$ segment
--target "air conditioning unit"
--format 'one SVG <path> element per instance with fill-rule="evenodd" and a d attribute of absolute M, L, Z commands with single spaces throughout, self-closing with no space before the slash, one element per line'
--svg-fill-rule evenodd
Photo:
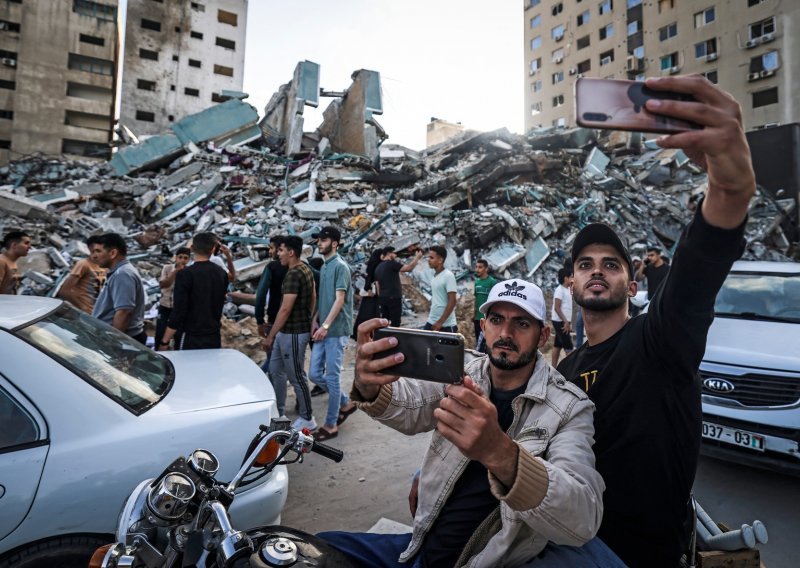
<path fill-rule="evenodd" d="M 563 62 L 563 58 L 562 57 L 558 57 L 553 59 L 554 63 L 559 64 Z"/>
<path fill-rule="evenodd" d="M 763 34 L 760 39 L 761 44 L 762 43 L 767 43 L 775 40 L 775 34 L 773 33 L 766 33 L 768 34 Z"/>
<path fill-rule="evenodd" d="M 760 78 L 760 74 L 758 72 L 754 72 L 752 73 L 748 73 L 747 77 L 748 81 L 754 81 L 759 79 Z"/>
<path fill-rule="evenodd" d="M 769 77 L 775 75 L 775 70 L 773 69 L 771 70 L 762 70 L 759 74 L 761 78 Z"/>
<path fill-rule="evenodd" d="M 10 67 L 16 67 L 17 62 L 15 59 L 9 58 L 2 58 L 0 61 L 3 65 Z"/>
<path fill-rule="evenodd" d="M 668 72 L 672 75 L 677 74 L 680 72 L 680 67 L 676 66 L 672 66 L 674 67 L 669 68 Z"/>
<path fill-rule="evenodd" d="M 751 39 L 746 41 L 744 45 L 745 49 L 751 49 L 759 45 L 761 39 L 757 38 L 755 39 Z"/>
<path fill-rule="evenodd" d="M 611 63 L 612 61 L 611 57 L 605 57 L 600 60 L 600 64 L 601 66 L 606 65 Z"/>
<path fill-rule="evenodd" d="M 563 40 L 564 36 L 563 34 L 559 34 L 554 37 L 554 40 L 558 42 L 559 41 Z"/>
<path fill-rule="evenodd" d="M 627 71 L 636 71 L 637 62 L 636 61 L 636 57 L 632 56 L 628 56 L 626 59 L 626 67 Z"/>
<path fill-rule="evenodd" d="M 569 75 L 573 75 L 577 74 L 577 69 L 575 68 L 570 68 L 568 71 Z"/>
<path fill-rule="evenodd" d="M 577 78 L 583 78 L 584 74 L 582 73 L 578 73 L 577 76 Z"/>
<path fill-rule="evenodd" d="M 710 62 L 718 59 L 718 54 L 716 53 L 709 53 L 706 57 L 706 61 Z"/>

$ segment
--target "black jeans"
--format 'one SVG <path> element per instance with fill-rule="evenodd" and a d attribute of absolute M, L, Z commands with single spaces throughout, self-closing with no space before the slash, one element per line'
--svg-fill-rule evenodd
<path fill-rule="evenodd" d="M 158 310 L 158 315 L 156 323 L 155 340 L 156 349 L 160 345 L 167 327 L 168 321 L 173 308 L 159 305 Z"/>
<path fill-rule="evenodd" d="M 192 335 L 185 333 L 181 336 L 179 340 L 176 340 L 175 349 L 180 350 L 216 349 L 221 348 L 221 339 L 220 332 L 215 333 L 200 335 Z"/>
<path fill-rule="evenodd" d="M 380 316 L 388 320 L 392 326 L 397 327 L 401 326 L 402 304 L 402 298 L 385 298 L 379 297 L 378 302 Z"/>

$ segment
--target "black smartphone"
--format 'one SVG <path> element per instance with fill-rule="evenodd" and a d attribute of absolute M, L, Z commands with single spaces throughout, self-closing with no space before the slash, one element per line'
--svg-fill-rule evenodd
<path fill-rule="evenodd" d="M 636 81 L 589 78 L 579 78 L 575 84 L 576 123 L 580 126 L 589 128 L 670 134 L 680 133 L 704 128 L 696 123 L 650 112 L 645 107 L 646 101 L 653 98 L 665 100 L 694 101 L 695 99 L 689 95 L 667 91 L 659 91 L 648 88 L 644 82 Z"/>
<path fill-rule="evenodd" d="M 388 337 L 395 337 L 399 343 L 393 348 L 376 354 L 372 358 L 381 358 L 398 353 L 403 353 L 405 357 L 404 361 L 383 371 L 384 373 L 428 381 L 457 384 L 461 382 L 464 374 L 464 336 L 458 333 L 452 333 L 391 327 L 377 329 L 373 334 L 373 339 L 377 340 Z"/>

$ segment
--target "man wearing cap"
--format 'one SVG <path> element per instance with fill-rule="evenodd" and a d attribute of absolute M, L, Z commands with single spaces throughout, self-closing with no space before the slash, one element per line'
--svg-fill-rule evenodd
<path fill-rule="evenodd" d="M 319 252 L 324 258 L 324 263 L 320 272 L 320 282 L 318 293 L 317 310 L 312 319 L 312 336 L 314 343 L 312 349 L 309 376 L 312 382 L 324 388 L 329 394 L 328 409 L 324 425 L 318 429 L 315 438 L 322 441 L 338 436 L 338 427 L 356 408 L 347 395 L 341 392 L 340 374 L 345 346 L 352 331 L 353 301 L 351 274 L 350 268 L 337 252 L 342 238 L 340 231 L 329 225 L 311 236 L 317 239 Z"/>
<path fill-rule="evenodd" d="M 627 302 L 637 291 L 631 259 L 623 242 L 610 226 L 598 223 L 583 228 L 574 239 L 572 254 L 574 265 L 573 297 L 584 313 L 587 342 L 558 365 L 559 372 L 587 393 L 596 405 L 594 453 L 606 486 L 600 538 L 631 567 L 675 567 L 689 540 L 684 525 L 697 464 L 701 433 L 700 383 L 696 374 L 704 352 L 707 333 L 714 317 L 714 299 L 733 263 L 744 252 L 744 233 L 748 204 L 756 189 L 749 149 L 741 125 L 739 106 L 731 97 L 700 76 L 648 79 L 648 87 L 691 94 L 697 101 L 647 101 L 648 110 L 697 122 L 704 129 L 660 138 L 657 143 L 664 148 L 681 148 L 708 172 L 708 189 L 691 222 L 683 231 L 668 275 L 653 296 L 646 314 L 630 319 Z"/>
<path fill-rule="evenodd" d="M 466 357 L 463 384 L 442 384 L 392 376 L 390 367 L 403 360 L 403 354 L 381 357 L 381 353 L 397 344 L 393 337 L 372 342 L 372 332 L 390 323 L 384 319 L 372 319 L 359 326 L 355 380 L 352 396 L 360 408 L 375 419 L 407 435 L 434 431 L 422 465 L 412 533 L 397 535 L 332 532 L 319 535 L 363 566 L 520 566 L 542 553 L 549 541 L 578 547 L 593 538 L 602 514 L 603 481 L 594 468 L 592 416 L 594 408 L 585 393 L 566 381 L 547 363 L 539 350 L 549 337 L 542 291 L 532 283 L 511 279 L 494 285 L 481 309 L 489 356 L 470 351 Z M 617 566 L 609 550 L 596 540 L 586 547 L 609 566 Z"/>

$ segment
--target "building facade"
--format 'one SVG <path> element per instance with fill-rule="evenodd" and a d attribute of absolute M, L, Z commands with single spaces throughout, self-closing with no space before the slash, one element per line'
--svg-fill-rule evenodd
<path fill-rule="evenodd" d="M 113 127 L 118 53 L 117 0 L 66 0 L 40 1 L 0 0 L 0 162 L 5 163 L 36 153 L 74 157 L 108 158 Z"/>
<path fill-rule="evenodd" d="M 742 106 L 745 129 L 753 129 L 800 120 L 800 90 L 792 87 L 800 76 L 800 2 L 769 0 L 525 0 L 524 8 L 526 68 L 525 117 L 526 130 L 539 127 L 576 125 L 573 93 L 574 81 L 579 77 L 591 77 L 640 80 L 650 76 L 700 73 L 732 94 Z"/>
<path fill-rule="evenodd" d="M 247 0 L 206 0 L 195 2 L 184 0 L 128 0 L 121 98 L 120 122 L 138 135 L 164 133 L 173 122 L 224 100 L 220 95 L 223 90 L 242 91 L 243 81 Z"/>
<path fill-rule="evenodd" d="M 443 142 L 463 132 L 466 128 L 460 123 L 452 123 L 438 118 L 432 117 L 426 128 L 426 147 L 430 147 Z"/>

